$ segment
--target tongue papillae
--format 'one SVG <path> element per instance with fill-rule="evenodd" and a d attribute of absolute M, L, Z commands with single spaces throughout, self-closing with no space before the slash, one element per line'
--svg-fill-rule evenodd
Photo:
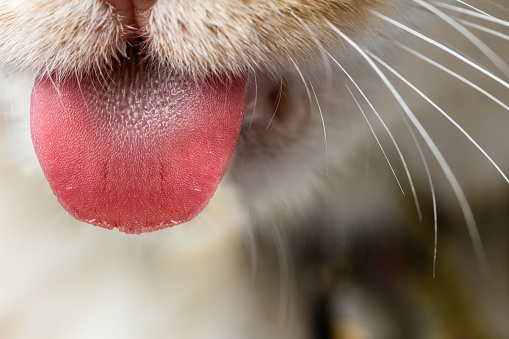
<path fill-rule="evenodd" d="M 31 114 L 32 139 L 39 162 L 52 189 L 62 206 L 77 219 L 109 229 L 116 228 L 127 233 L 148 232 L 186 222 L 195 217 L 208 203 L 227 169 L 236 146 L 243 118 L 246 101 L 246 81 L 216 78 L 197 83 L 185 76 L 170 73 L 163 75 L 139 65 L 134 67 L 126 65 L 105 77 L 88 75 L 62 80 L 50 76 L 37 79 L 32 93 Z"/>

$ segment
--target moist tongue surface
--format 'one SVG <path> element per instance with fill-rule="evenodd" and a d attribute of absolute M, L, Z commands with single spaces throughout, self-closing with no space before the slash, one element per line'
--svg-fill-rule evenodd
<path fill-rule="evenodd" d="M 112 80 L 89 75 L 74 79 L 58 80 L 53 77 L 44 77 L 37 79 L 32 93 L 31 114 L 32 137 L 36 153 L 46 177 L 58 200 L 69 213 L 79 220 L 110 229 L 116 227 L 127 233 L 149 232 L 188 221 L 196 216 L 208 203 L 228 167 L 236 145 L 242 123 L 246 100 L 245 81 L 227 81 L 212 79 L 202 83 L 196 83 L 182 75 L 164 74 L 139 67 L 124 66 L 115 72 Z"/>

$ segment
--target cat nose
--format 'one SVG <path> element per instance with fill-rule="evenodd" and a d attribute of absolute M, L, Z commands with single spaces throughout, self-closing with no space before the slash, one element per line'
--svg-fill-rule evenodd
<path fill-rule="evenodd" d="M 145 20 L 147 11 L 154 5 L 157 0 L 102 0 L 114 8 L 121 19 L 123 24 L 131 27 L 138 30 L 143 26 L 143 21 Z"/>

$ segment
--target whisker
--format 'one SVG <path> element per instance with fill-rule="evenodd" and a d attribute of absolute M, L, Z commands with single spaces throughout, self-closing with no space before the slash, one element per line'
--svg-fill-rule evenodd
<path fill-rule="evenodd" d="M 475 45 L 508 79 L 509 77 L 509 67 L 506 62 L 499 57 L 493 50 L 470 31 L 463 26 L 451 17 L 438 9 L 438 8 L 432 5 L 421 0 L 412 0 L 416 3 L 425 8 L 440 18 L 456 30 Z"/>
<path fill-rule="evenodd" d="M 328 148 L 326 130 L 322 111 L 317 97 L 311 81 L 309 80 L 310 85 L 312 89 L 319 111 L 321 117 L 323 130 L 324 134 L 325 149 L 326 155 L 326 172 L 328 176 L 328 166 L 329 162 L 328 157 Z M 313 110 L 312 103 L 313 103 L 310 90 L 306 80 L 303 75 L 297 64 L 296 64 L 292 58 L 290 58 L 290 59 L 296 68 L 299 75 L 302 80 L 306 90 L 311 111 Z"/>
<path fill-rule="evenodd" d="M 416 205 L 419 218 L 419 220 L 422 220 L 422 216 L 420 208 L 412 179 L 407 164 L 399 147 L 395 139 L 390 131 L 388 127 L 375 108 L 365 94 L 354 80 L 350 75 L 344 68 L 333 56 L 329 54 L 329 56 L 345 74 L 354 85 L 368 104 L 377 117 L 388 134 L 396 149 L 399 155 L 405 169 L 409 181 Z M 405 194 L 393 169 L 387 157 L 370 124 L 368 120 L 368 126 L 369 126 L 387 161 L 397 181 L 399 186 L 404 196 Z M 362 110 L 363 109 L 359 107 L 365 118 L 367 120 L 367 119 Z M 346 88 L 350 91 L 348 87 Z M 355 102 L 357 102 L 354 97 Z"/>
<path fill-rule="evenodd" d="M 492 5 L 504 11 L 509 12 L 509 8 L 507 7 L 505 7 L 491 0 L 483 0 L 483 1 Z"/>
<path fill-rule="evenodd" d="M 509 183 L 509 179 L 497 164 L 477 142 L 453 119 L 441 108 L 427 96 L 417 88 L 410 82 L 399 73 L 371 52 L 366 51 L 367 54 L 378 62 L 413 90 L 431 105 L 438 111 L 458 129 L 461 133 L 465 135 L 470 142 L 479 150 L 501 175 L 507 183 Z"/>
<path fill-rule="evenodd" d="M 98 59 L 97 61 L 97 68 L 106 84 L 108 83 L 108 80 L 113 83 L 116 81 L 111 77 L 111 76 L 110 72 L 107 70 L 105 71 L 106 75 L 108 78 L 108 79 L 106 79 L 103 74 L 101 70 L 104 67 L 101 67 L 101 63 Z M 136 66 L 133 61 L 131 64 L 131 70 L 134 71 L 134 70 L 136 67 Z M 108 62 L 109 66 L 113 66 L 109 63 Z"/>
<path fill-rule="evenodd" d="M 371 52 L 367 51 L 365 52 L 374 59 L 392 73 L 424 99 L 437 110 L 457 128 L 461 132 L 465 135 L 468 139 L 491 163 L 500 174 L 501 174 L 505 181 L 509 183 L 509 180 L 505 174 L 496 163 L 474 139 L 453 119 L 441 108 L 427 96 L 417 88 L 393 68 Z M 435 262 L 433 272 L 435 277 L 436 249 L 436 244 L 435 249 L 434 258 Z M 435 235 L 437 231 L 437 227 L 435 225 Z M 435 237 L 435 243 L 437 242 L 436 235 Z M 433 204 L 436 204 L 435 200 Z"/>
<path fill-rule="evenodd" d="M 392 24 L 397 27 L 402 29 L 415 36 L 435 46 L 449 54 L 453 55 L 453 56 L 479 71 L 509 89 L 509 84 L 500 78 L 473 62 L 463 56 L 457 52 L 446 46 L 400 23 L 382 14 L 376 12 L 372 12 L 377 16 L 383 20 Z"/>
<path fill-rule="evenodd" d="M 488 13 L 483 11 L 476 7 L 461 0 L 456 0 L 456 2 L 458 2 L 469 8 L 473 9 L 475 11 L 487 16 L 492 17 L 493 17 L 492 15 Z"/>
<path fill-rule="evenodd" d="M 359 45 L 358 45 L 340 30 L 330 22 L 326 21 L 329 25 L 338 35 L 355 49 L 367 62 L 370 66 L 377 74 L 386 86 L 391 92 L 405 113 L 424 140 L 435 157 L 442 170 L 446 176 L 460 205 L 461 209 L 463 213 L 474 249 L 476 259 L 480 270 L 485 276 L 489 276 L 489 267 L 486 255 L 477 226 L 471 208 L 461 187 L 458 181 L 447 162 L 434 142 L 425 129 L 416 117 L 399 93 L 381 70 Z"/>
<path fill-rule="evenodd" d="M 253 227 L 249 226 L 246 231 L 249 242 L 249 246 L 251 257 L 251 273 L 250 275 L 251 281 L 254 285 L 256 278 L 258 267 L 258 251 L 256 241 L 256 236 L 255 238 Z"/>
<path fill-rule="evenodd" d="M 282 95 L 283 80 L 281 77 L 280 87 L 276 101 L 273 113 L 269 122 L 267 125 L 265 130 L 268 130 L 276 114 L 279 107 L 280 102 Z"/>
<path fill-rule="evenodd" d="M 307 82 L 304 77 L 300 69 L 293 59 L 290 56 L 290 59 L 295 67 L 299 75 L 302 80 L 306 90 L 308 98 L 308 101 L 310 105 L 310 110 L 312 110 L 312 99 L 311 95 Z"/>
<path fill-rule="evenodd" d="M 470 10 L 460 7 L 441 2 L 437 1 L 431 1 L 435 6 L 444 8 L 462 14 L 481 19 L 497 24 L 503 25 L 504 26 L 509 27 L 509 21 L 507 21 L 491 16 L 487 16 L 475 11 Z"/>
<path fill-rule="evenodd" d="M 433 278 L 435 278 L 436 274 L 437 253 L 438 243 L 438 215 L 437 208 L 436 195 L 432 178 L 430 170 L 425 156 L 421 146 L 414 132 L 409 123 L 407 118 L 403 114 L 401 116 L 417 148 L 420 157 L 423 163 L 428 181 L 430 188 L 432 199 L 432 203 L 434 226 L 434 244 L 433 267 Z"/>
<path fill-rule="evenodd" d="M 392 172 L 403 195 L 405 195 L 404 191 L 396 174 L 385 151 L 378 138 L 370 122 L 361 106 L 357 100 L 355 96 L 351 91 L 350 88 L 346 82 L 345 84 L 346 88 L 356 104 L 367 123 L 373 135 L 383 154 Z M 418 208 L 419 213 L 420 212 L 420 208 Z"/>
<path fill-rule="evenodd" d="M 253 72 L 254 76 L 255 86 L 255 96 L 254 105 L 250 121 L 248 128 L 248 129 L 252 129 L 251 128 L 253 121 L 256 109 L 258 94 L 258 86 L 257 81 L 256 72 Z"/>
<path fill-rule="evenodd" d="M 293 278 L 287 246 L 283 237 L 277 229 L 276 227 L 272 233 L 275 244 L 278 261 L 280 272 L 280 295 L 279 304 L 278 321 L 281 327 L 284 328 L 286 323 L 287 316 L 289 312 L 289 307 L 291 291 L 291 283 L 294 279 Z"/>
<path fill-rule="evenodd" d="M 321 117 L 323 130 L 324 134 L 325 149 L 326 155 L 326 172 L 328 176 L 328 166 L 329 162 L 328 157 L 328 148 L 326 130 L 323 116 L 320 105 L 311 81 L 309 80 L 310 85 L 312 89 L 319 111 Z M 312 102 L 313 103 L 310 90 L 306 80 L 299 67 L 298 66 L 290 56 L 290 59 L 296 68 L 297 71 L 300 77 L 303 82 L 308 98 L 308 101 L 310 105 L 310 109 L 312 112 L 313 108 Z"/>
<path fill-rule="evenodd" d="M 95 81 L 91 82 L 91 84 L 96 94 L 98 94 L 102 92 L 106 92 L 107 91 L 107 87 L 106 89 L 105 85 L 107 83 L 105 78 L 100 68 L 99 67 L 97 68 L 93 68 L 93 72 L 98 81 Z M 102 91 L 98 91 L 98 90 L 96 87 L 96 83 L 100 83 L 98 84 L 102 87 Z M 100 76 L 104 82 L 104 83 L 101 82 L 99 78 L 99 74 Z"/>
<path fill-rule="evenodd" d="M 505 40 L 509 40 L 509 35 L 501 33 L 501 32 L 491 29 L 481 25 L 476 24 L 466 20 L 459 19 L 458 21 L 462 23 L 463 25 L 468 26 L 481 31 L 492 35 L 501 38 Z"/>
<path fill-rule="evenodd" d="M 431 191 L 433 209 L 435 238 L 433 268 L 433 277 L 435 277 L 436 271 L 437 246 L 438 244 L 438 217 L 436 201 L 436 196 L 433 183 L 427 161 L 416 137 L 406 118 L 403 116 L 406 125 L 418 150 L 419 154 L 424 165 Z M 400 156 L 408 176 L 411 186 L 418 215 L 420 221 L 422 221 L 422 215 L 417 198 L 417 197 L 411 176 L 403 156 L 389 129 L 388 129 L 376 110 L 363 92 L 349 74 L 339 62 L 329 54 L 332 59 L 342 70 L 352 82 L 364 98 L 368 104 L 378 117 L 386 129 L 394 144 Z"/>
<path fill-rule="evenodd" d="M 87 100 L 86 100 L 81 86 L 81 82 L 78 74 L 76 70 L 74 73 L 76 80 L 81 97 L 86 108 L 89 113 L 91 111 L 88 106 Z"/>
<path fill-rule="evenodd" d="M 399 42 L 393 40 L 389 38 L 386 38 L 390 41 L 397 46 L 403 49 L 424 61 L 445 72 L 459 80 L 468 86 L 474 89 L 488 98 L 509 112 L 509 106 L 505 104 L 500 100 L 479 86 L 457 73 L 449 69 L 437 62 L 410 48 Z"/>
<path fill-rule="evenodd" d="M 297 15 L 293 13 L 291 14 L 297 19 L 310 35 L 311 38 L 318 48 L 322 58 L 324 65 L 327 77 L 327 83 L 330 85 L 332 82 L 331 73 L 332 75 L 332 68 L 329 60 L 326 55 L 327 52 L 319 40 L 316 35 L 306 23 Z M 327 86 L 328 88 L 331 86 Z"/>
<path fill-rule="evenodd" d="M 325 147 L 326 163 L 326 173 L 328 176 L 329 171 L 329 167 L 328 150 L 327 137 L 324 119 L 322 110 L 321 109 L 315 90 L 311 81 L 309 81 L 315 99 L 317 104 L 321 119 L 322 123 L 324 138 Z"/>
<path fill-rule="evenodd" d="M 52 76 L 51 75 L 47 77 L 49 79 L 57 93 L 57 95 L 59 99 L 60 103 L 63 109 L 63 107 L 65 107 L 61 93 L 57 85 L 54 81 Z"/>

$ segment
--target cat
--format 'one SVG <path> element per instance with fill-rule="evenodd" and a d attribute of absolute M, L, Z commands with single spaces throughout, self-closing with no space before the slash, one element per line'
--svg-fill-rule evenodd
<path fill-rule="evenodd" d="M 173 0 L 44 0 L 2 0 L 0 7 L 0 92 L 1 142 L 0 331 L 5 338 L 216 338 L 330 338 L 507 337 L 509 309 L 507 255 L 509 246 L 507 202 L 509 158 L 505 150 L 507 119 L 509 10 L 502 0 L 435 1 L 427 0 Z"/>

